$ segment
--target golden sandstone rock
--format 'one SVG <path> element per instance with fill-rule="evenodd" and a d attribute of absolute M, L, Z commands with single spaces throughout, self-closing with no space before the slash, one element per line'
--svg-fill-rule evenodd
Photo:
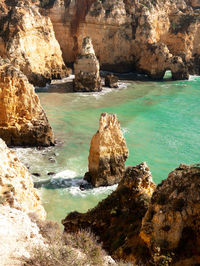
<path fill-rule="evenodd" d="M 52 24 L 50 18 L 41 14 L 38 7 L 32 4 L 32 1 L 16 1 L 13 3 L 11 1 L 6 3 L 7 7 L 10 10 L 6 16 L 6 10 L 0 12 L 1 26 L 1 33 L 0 46 L 1 50 L 0 55 L 5 58 L 9 58 L 13 65 L 19 67 L 22 72 L 26 75 L 31 83 L 38 86 L 43 86 L 52 79 L 61 78 L 67 76 L 69 72 L 64 63 L 62 57 L 62 53 L 58 41 L 56 40 Z"/>
<path fill-rule="evenodd" d="M 102 113 L 99 122 L 99 129 L 92 139 L 88 159 L 89 163 L 88 167 L 90 171 L 85 175 L 85 179 L 90 182 L 96 187 L 101 186 L 112 185 L 119 182 L 122 178 L 124 174 L 125 170 L 125 162 L 128 156 L 128 149 L 120 127 L 120 124 L 118 120 L 116 115 L 104 113 Z"/>
<path fill-rule="evenodd" d="M 74 72 L 75 76 L 74 85 L 74 91 L 79 92 L 85 92 L 100 91 L 102 90 L 100 74 L 99 72 L 100 68 L 99 63 L 95 55 L 91 39 L 89 37 L 85 37 L 83 40 L 81 53 L 78 55 L 76 60 L 74 64 Z"/>
<path fill-rule="evenodd" d="M 54 5 L 49 10 L 49 15 L 52 21 L 54 28 L 56 37 L 60 44 L 65 62 L 74 62 L 77 54 L 80 53 L 83 36 L 90 36 L 93 42 L 96 55 L 100 63 L 101 69 L 119 72 L 122 72 L 135 70 L 146 74 L 153 79 L 162 79 L 166 70 L 171 70 L 174 79 L 187 79 L 189 74 L 200 74 L 199 67 L 200 50 L 199 45 L 200 31 L 199 0 L 191 0 L 187 1 L 183 0 L 161 0 L 157 1 L 143 0 L 138 1 L 126 0 L 115 1 L 111 0 L 100 1 L 96 0 L 84 0 L 80 1 L 65 1 L 65 5 L 59 4 L 57 0 Z"/>
<path fill-rule="evenodd" d="M 27 213 L 36 213 L 40 219 L 45 219 L 46 215 L 45 211 L 41 204 L 40 198 L 35 188 L 34 188 L 32 179 L 27 169 L 18 159 L 13 151 L 9 150 L 3 140 L 0 139 L 0 203 L 7 206 L 21 210 Z"/>
<path fill-rule="evenodd" d="M 28 81 L 25 75 L 18 69 L 12 66 L 8 60 L 0 59 L 0 128 L 0 136 L 8 145 L 29 146 L 48 146 L 54 144 L 54 138 L 53 133 L 46 116 L 45 113 L 40 104 L 39 98 L 35 93 L 34 88 Z"/>
<path fill-rule="evenodd" d="M 149 247 L 152 256 L 156 265 L 159 265 L 165 260 L 173 261 L 172 265 L 196 265 L 200 263 L 200 252 L 199 248 L 200 242 L 200 234 L 199 230 L 200 222 L 200 166 L 193 166 L 181 165 L 170 173 L 167 179 L 163 180 L 161 184 L 158 185 L 151 199 L 151 202 L 142 222 L 142 226 L 140 235 Z"/>
<path fill-rule="evenodd" d="M 99 203 L 96 207 L 84 214 L 76 212 L 71 213 L 62 221 L 66 232 L 75 232 L 82 229 L 89 229 L 99 237 L 101 242 L 103 242 L 103 246 L 109 253 L 114 258 L 118 260 L 120 259 L 131 262 L 136 263 L 136 265 L 148 265 L 150 255 L 145 243 L 139 236 L 142 220 L 147 210 L 153 191 L 154 193 L 155 188 L 150 171 L 146 163 L 142 163 L 134 167 L 128 167 L 116 190 L 104 200 Z"/>

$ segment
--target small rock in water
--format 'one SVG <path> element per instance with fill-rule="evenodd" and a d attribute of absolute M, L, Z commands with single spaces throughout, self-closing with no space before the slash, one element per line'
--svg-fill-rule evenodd
<path fill-rule="evenodd" d="M 105 86 L 111 88 L 118 88 L 118 77 L 112 74 L 108 74 L 107 76 L 106 74 L 105 81 Z"/>
<path fill-rule="evenodd" d="M 82 182 L 81 185 L 79 187 L 81 191 L 87 190 L 88 189 L 92 189 L 93 187 L 91 183 L 85 182 L 83 180 L 83 184 Z"/>
<path fill-rule="evenodd" d="M 33 173 L 31 174 L 37 177 L 40 177 L 42 175 L 39 173 Z"/>
<path fill-rule="evenodd" d="M 50 157 L 49 160 L 51 163 L 55 163 L 56 161 L 54 158 Z"/>
<path fill-rule="evenodd" d="M 48 176 L 57 174 L 54 172 L 48 172 L 47 174 Z"/>

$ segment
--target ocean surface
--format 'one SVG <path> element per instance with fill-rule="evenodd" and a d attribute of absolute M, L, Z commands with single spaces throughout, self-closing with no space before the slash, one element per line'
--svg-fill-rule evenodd
<path fill-rule="evenodd" d="M 111 89 L 105 88 L 101 93 L 65 93 L 51 92 L 39 93 L 40 100 L 45 110 L 58 142 L 57 146 L 43 149 L 30 148 L 26 149 L 20 148 L 15 149 L 19 157 L 26 164 L 30 172 L 40 176 L 32 176 L 38 186 L 41 197 L 49 219 L 60 221 L 71 211 L 84 212 L 93 207 L 102 199 L 106 197 L 117 186 L 99 188 L 81 191 L 79 186 L 87 169 L 90 140 L 97 130 L 100 114 L 103 112 L 116 113 L 120 122 L 130 153 L 126 165 L 135 165 L 141 162 L 146 161 L 152 173 L 153 178 L 156 184 L 167 177 L 169 173 L 181 163 L 192 164 L 200 163 L 200 77 L 191 76 L 189 81 L 175 81 L 167 80 L 162 82 L 136 81 L 121 84 L 119 89 Z"/>

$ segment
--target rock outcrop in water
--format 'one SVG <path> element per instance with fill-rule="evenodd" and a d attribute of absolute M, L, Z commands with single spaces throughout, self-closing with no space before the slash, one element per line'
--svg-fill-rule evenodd
<path fill-rule="evenodd" d="M 200 224 L 200 166 L 192 166 L 180 165 L 179 167 L 169 174 L 168 178 L 159 185 L 158 186 L 151 199 L 151 203 L 145 216 L 142 223 L 142 227 L 140 235 L 147 244 L 157 265 L 163 261 L 171 260 L 173 265 L 196 265 L 200 263 L 200 234 L 199 230 Z"/>
<path fill-rule="evenodd" d="M 89 229 L 97 235 L 103 243 L 103 247 L 115 258 L 120 259 L 124 259 L 128 261 L 148 263 L 149 256 L 149 252 L 141 238 L 139 236 L 142 220 L 148 208 L 151 196 L 155 188 L 155 186 L 152 180 L 151 174 L 145 162 L 135 167 L 130 167 L 127 169 L 124 177 L 119 184 L 117 189 L 113 193 L 100 203 L 93 209 L 84 214 L 74 212 L 68 215 L 62 222 L 66 232 L 75 232 L 81 229 Z M 140 247 L 140 253 L 136 250 Z"/>
<path fill-rule="evenodd" d="M 112 185 L 119 182 L 122 178 L 124 174 L 125 170 L 125 162 L 128 156 L 128 149 L 126 145 L 125 140 L 122 133 L 119 122 L 116 115 L 104 113 L 102 113 L 99 122 L 99 129 L 92 139 L 88 159 L 89 163 L 88 167 L 90 171 L 85 175 L 85 179 L 89 182 L 91 182 L 93 186 L 97 187 L 102 186 Z"/>
<path fill-rule="evenodd" d="M 76 60 L 74 64 L 74 72 L 75 76 L 74 85 L 74 91 L 77 92 L 91 92 L 100 91 L 102 90 L 100 74 L 99 75 L 100 66 L 99 68 L 99 63 L 95 55 L 95 54 L 91 40 L 89 37 L 85 37 L 83 40 L 81 54 L 78 55 Z"/>
<path fill-rule="evenodd" d="M 54 144 L 54 138 L 53 133 L 46 116 L 44 111 L 41 106 L 38 96 L 34 93 L 34 88 L 28 81 L 25 75 L 16 68 L 12 66 L 8 60 L 0 59 L 0 136 L 8 145 L 25 146 L 48 146 Z"/>
<path fill-rule="evenodd" d="M 20 1 L 14 0 L 12 1 L 3 1 L 0 5 L 1 8 L 0 13 L 0 49 L 1 47 L 0 56 L 5 58 L 9 58 L 12 64 L 20 69 L 28 78 L 30 82 L 37 86 L 43 86 L 52 79 L 61 78 L 69 75 L 62 58 L 62 53 L 58 41 L 56 40 L 52 24 L 49 17 L 41 15 L 37 6 L 32 3 L 32 1 Z"/>
<path fill-rule="evenodd" d="M 21 210 L 27 213 L 36 213 L 40 219 L 44 219 L 46 215 L 45 211 L 41 204 L 39 195 L 33 185 L 33 182 L 31 176 L 26 168 L 18 159 L 16 155 L 13 151 L 9 150 L 3 140 L 0 139 L 0 159 L 1 157 L 0 164 L 0 204 Z"/>
<path fill-rule="evenodd" d="M 105 86 L 111 88 L 118 88 L 118 77 L 112 74 L 107 74 L 105 77 Z"/>
<path fill-rule="evenodd" d="M 200 221 L 200 166 L 193 166 L 181 165 L 169 174 L 168 178 L 164 180 L 155 188 L 150 172 L 146 164 L 143 163 L 134 167 L 128 167 L 122 180 L 114 192 L 94 208 L 83 214 L 76 212 L 71 213 L 62 221 L 66 232 L 75 232 L 83 228 L 89 229 L 97 235 L 103 243 L 104 246 L 114 258 L 123 259 L 126 261 L 130 261 L 136 265 L 198 265 L 200 262 L 200 235 L 199 231 Z"/>
<path fill-rule="evenodd" d="M 200 30 L 199 1 L 181 0 L 170 1 L 158 0 L 154 1 L 146 0 L 137 1 L 127 0 L 121 0 L 117 1 L 109 0 L 102 1 L 94 0 L 84 0 L 80 1 L 56 1 L 51 5 L 46 5 L 53 24 L 56 36 L 61 46 L 65 62 L 74 62 L 76 56 L 80 51 L 83 36 L 90 36 L 93 42 L 97 58 L 98 58 L 102 69 L 113 71 L 122 72 L 135 70 L 147 74 L 154 79 L 162 79 L 166 70 L 171 70 L 174 79 L 184 79 L 188 78 L 188 73 L 193 74 L 200 74 L 199 66 L 200 56 L 199 42 Z M 46 1 L 52 3 L 53 1 Z"/>

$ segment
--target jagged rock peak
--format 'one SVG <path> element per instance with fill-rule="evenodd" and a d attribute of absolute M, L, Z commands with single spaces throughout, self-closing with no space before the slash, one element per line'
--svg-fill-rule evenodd
<path fill-rule="evenodd" d="M 91 38 L 87 36 L 87 38 L 86 36 L 83 40 L 81 52 L 81 55 L 87 55 L 91 54 L 95 55 L 95 54 Z"/>
<path fill-rule="evenodd" d="M 16 68 L 11 65 L 9 60 L 0 59 L 0 136 L 8 145 L 25 146 L 48 146 L 54 144 L 54 138 L 53 133 L 45 113 L 40 103 L 39 99 L 34 90 L 34 87 L 29 83 L 27 78 L 20 70 Z"/>
<path fill-rule="evenodd" d="M 0 159 L 1 157 L 0 164 L 0 204 L 14 208 L 19 209 L 27 213 L 36 213 L 40 219 L 45 219 L 46 215 L 45 211 L 41 204 L 40 198 L 38 194 L 36 189 L 34 188 L 32 179 L 30 174 L 27 169 L 19 160 L 16 155 L 14 151 L 8 149 L 4 141 L 0 138 Z"/>
<path fill-rule="evenodd" d="M 106 113 L 102 113 L 99 122 L 99 129 L 96 134 L 92 137 L 88 159 L 89 163 L 88 167 L 89 171 L 85 176 L 86 180 L 92 183 L 92 185 L 96 187 L 101 186 L 112 185 L 119 182 L 123 177 L 125 170 L 125 162 L 128 157 L 128 149 L 118 120 L 116 115 Z"/>
<path fill-rule="evenodd" d="M 147 244 L 157 265 L 162 262 L 163 259 L 170 259 L 173 265 L 194 265 L 200 263 L 199 248 L 198 250 L 200 235 L 199 231 L 200 221 L 200 166 L 193 166 L 181 165 L 169 174 L 168 178 L 158 185 L 151 199 L 151 203 L 145 216 L 142 223 L 142 227 L 140 235 Z"/>

